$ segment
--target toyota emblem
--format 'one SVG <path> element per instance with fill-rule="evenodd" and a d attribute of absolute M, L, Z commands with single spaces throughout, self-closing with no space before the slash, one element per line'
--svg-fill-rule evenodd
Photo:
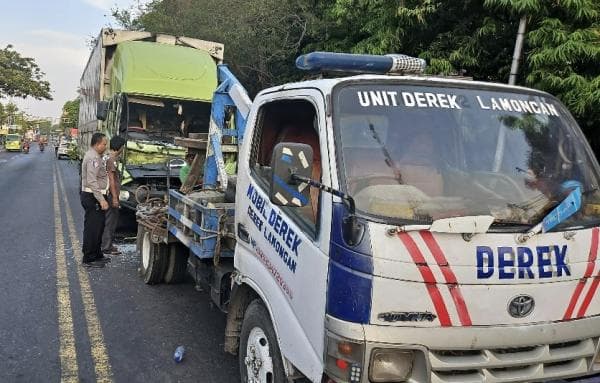
<path fill-rule="evenodd" d="M 509 303 L 508 307 L 508 311 L 511 316 L 515 318 L 522 318 L 527 316 L 533 311 L 535 304 L 533 297 L 526 295 L 518 295 L 512 299 Z"/>

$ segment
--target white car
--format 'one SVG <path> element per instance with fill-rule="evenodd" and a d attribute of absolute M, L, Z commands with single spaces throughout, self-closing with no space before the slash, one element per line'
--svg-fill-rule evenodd
<path fill-rule="evenodd" d="M 56 153 L 56 158 L 60 159 L 64 157 L 69 157 L 69 148 L 71 141 L 72 140 L 69 140 L 61 139 L 58 146 L 58 149 Z"/>

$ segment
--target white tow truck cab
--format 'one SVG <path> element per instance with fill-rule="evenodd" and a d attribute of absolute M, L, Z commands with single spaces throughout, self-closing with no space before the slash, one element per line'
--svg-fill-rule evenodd
<path fill-rule="evenodd" d="M 213 120 L 204 170 L 204 187 L 223 191 L 230 180 L 220 165 L 220 137 L 237 131 L 239 149 L 235 200 L 210 200 L 207 189 L 189 197 L 171 190 L 167 243 L 184 242 L 188 267 L 197 280 L 208 280 L 216 303 L 228 312 L 225 349 L 239 355 L 243 382 L 283 382 L 302 379 L 314 382 L 526 382 L 588 377 L 600 372 L 600 311 L 598 250 L 600 218 L 599 166 L 573 117 L 554 96 L 527 88 L 405 73 L 422 70 L 424 62 L 404 56 L 375 56 L 315 53 L 298 58 L 299 68 L 324 72 L 370 72 L 356 76 L 315 79 L 262 90 L 249 107 L 231 94 L 230 108 L 237 108 L 236 128 L 222 129 L 214 109 L 225 108 L 213 100 Z M 186 209 L 204 217 L 194 222 L 184 217 Z M 225 245 L 235 232 L 235 245 Z M 210 239 L 213 255 L 205 250 Z M 213 230 L 205 229 L 212 219 Z"/>

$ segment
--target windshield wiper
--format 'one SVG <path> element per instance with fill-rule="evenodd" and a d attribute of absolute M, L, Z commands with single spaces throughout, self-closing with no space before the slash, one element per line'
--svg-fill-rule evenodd
<path fill-rule="evenodd" d="M 396 166 L 389 152 L 376 131 L 373 124 L 369 122 L 369 129 L 372 133 L 373 137 L 380 146 L 385 159 L 385 163 L 393 170 L 394 176 L 399 184 L 403 184 L 402 176 L 399 170 Z"/>
<path fill-rule="evenodd" d="M 541 232 L 548 232 L 580 210 L 582 203 L 582 192 L 580 186 L 576 186 L 573 191 L 548 214 L 543 219 L 540 223 L 536 224 L 533 228 L 526 233 L 519 235 L 518 240 L 520 242 L 525 242 Z"/>

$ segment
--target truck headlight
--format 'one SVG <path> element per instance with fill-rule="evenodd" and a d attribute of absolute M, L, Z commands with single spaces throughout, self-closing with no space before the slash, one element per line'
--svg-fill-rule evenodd
<path fill-rule="evenodd" d="M 411 374 L 414 360 L 414 352 L 409 350 L 387 349 L 374 349 L 371 354 L 371 357 L 369 371 L 369 378 L 371 382 L 405 382 Z"/>
<path fill-rule="evenodd" d="M 344 382 L 357 383 L 361 381 L 363 369 L 362 363 L 364 352 L 364 344 L 342 338 L 329 333 L 327 335 L 327 343 L 326 370 L 327 375 L 337 382 Z"/>

